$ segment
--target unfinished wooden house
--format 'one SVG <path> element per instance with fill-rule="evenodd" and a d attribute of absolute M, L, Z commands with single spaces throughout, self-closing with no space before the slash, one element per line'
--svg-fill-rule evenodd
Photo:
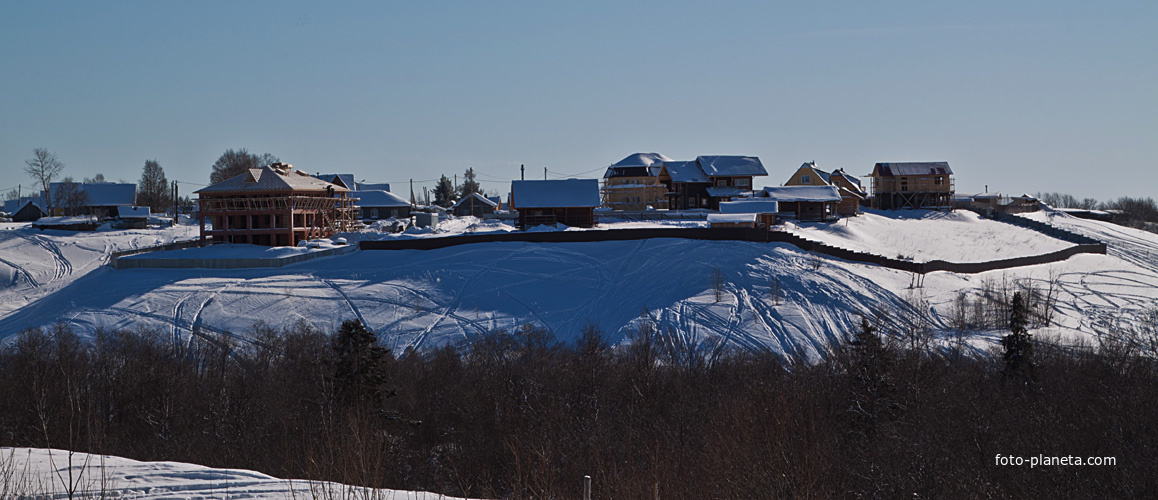
<path fill-rule="evenodd" d="M 789 217 L 801 221 L 831 221 L 839 218 L 837 207 L 841 200 L 840 192 L 836 186 L 780 186 L 778 187 L 765 187 L 761 193 L 762 198 L 773 200 L 778 203 L 779 217 Z"/>
<path fill-rule="evenodd" d="M 248 169 L 245 173 L 198 190 L 200 213 L 200 233 L 202 243 L 243 243 L 271 246 L 292 246 L 303 240 L 328 237 L 337 231 L 347 231 L 353 229 L 358 208 L 353 204 L 356 200 L 348 195 L 348 189 L 313 177 L 286 164 L 278 163 L 262 168 Z"/>
<path fill-rule="evenodd" d="M 608 167 L 604 175 L 604 182 L 601 190 L 602 206 L 618 210 L 643 210 L 650 206 L 656 209 L 668 209 L 668 186 L 659 180 L 663 164 L 673 160 L 659 153 L 635 153 Z"/>
<path fill-rule="evenodd" d="M 550 225 L 563 224 L 567 226 L 591 227 L 595 225 L 594 209 L 600 206 L 599 185 L 596 179 L 568 179 L 564 180 L 520 180 L 512 181 L 511 199 L 511 208 L 518 211 L 518 227 L 524 230 L 537 225 Z"/>
<path fill-rule="evenodd" d="M 837 205 L 838 214 L 844 216 L 855 216 L 861 212 L 860 208 L 863 201 L 867 198 L 867 194 L 861 184 L 859 179 L 846 173 L 841 169 L 830 172 L 817 168 L 815 161 L 802 164 L 784 185 L 789 186 L 832 186 L 837 187 L 842 200 Z"/>
<path fill-rule="evenodd" d="M 872 180 L 872 203 L 874 208 L 888 209 L 915 208 L 928 208 L 939 209 L 951 207 L 954 189 L 953 173 L 947 162 L 910 162 L 906 163 L 876 163 L 870 176 Z"/>

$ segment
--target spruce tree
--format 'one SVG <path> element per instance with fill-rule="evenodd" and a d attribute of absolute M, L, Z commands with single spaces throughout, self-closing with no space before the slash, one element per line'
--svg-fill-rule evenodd
<path fill-rule="evenodd" d="M 335 364 L 333 370 L 334 388 L 335 396 L 339 403 L 349 405 L 363 403 L 376 406 L 381 404 L 386 365 L 390 357 L 390 351 L 378 345 L 377 336 L 357 320 L 344 321 L 331 341 Z"/>
<path fill-rule="evenodd" d="M 1001 344 L 1004 350 L 1003 355 L 1005 366 L 1003 373 L 1003 378 L 1021 378 L 1028 381 L 1034 377 L 1034 369 L 1032 337 L 1027 328 L 1028 321 L 1026 308 L 1020 292 L 1015 292 L 1010 314 L 1010 333 L 1001 339 Z"/>
<path fill-rule="evenodd" d="M 443 207 L 448 207 L 454 203 L 455 199 L 455 188 L 452 181 L 443 175 L 438 182 L 434 190 L 435 199 L 433 204 Z"/>

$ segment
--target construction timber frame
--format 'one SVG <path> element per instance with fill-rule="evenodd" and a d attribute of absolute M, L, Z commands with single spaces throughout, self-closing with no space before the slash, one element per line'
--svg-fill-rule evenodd
<path fill-rule="evenodd" d="M 954 191 L 954 182 L 951 176 L 945 175 L 938 176 L 907 176 L 894 179 L 890 178 L 879 179 L 871 176 L 873 194 L 872 201 L 873 208 L 884 209 L 918 208 L 937 209 L 946 209 L 951 208 Z"/>
<path fill-rule="evenodd" d="M 303 240 L 333 236 L 335 231 L 348 231 L 356 229 L 360 224 L 357 220 L 356 198 L 348 197 L 346 192 L 269 191 L 265 192 L 225 193 L 216 194 L 202 193 L 199 198 L 200 208 L 201 243 L 244 243 L 273 246 L 293 246 Z M 212 224 L 212 229 L 206 229 L 206 219 Z"/>

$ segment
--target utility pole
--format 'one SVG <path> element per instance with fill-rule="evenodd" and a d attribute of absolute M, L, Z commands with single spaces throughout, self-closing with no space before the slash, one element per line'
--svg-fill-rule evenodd
<path fill-rule="evenodd" d="M 411 205 L 416 205 L 415 195 L 414 192 L 413 180 L 411 177 L 410 182 L 410 199 Z"/>
<path fill-rule="evenodd" d="M 525 165 L 521 163 L 520 168 L 520 180 L 525 180 Z"/>
<path fill-rule="evenodd" d="M 547 167 L 544 167 L 544 180 L 547 180 Z"/>

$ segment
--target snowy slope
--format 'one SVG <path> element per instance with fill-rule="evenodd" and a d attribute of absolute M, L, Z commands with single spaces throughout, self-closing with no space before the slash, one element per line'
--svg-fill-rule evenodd
<path fill-rule="evenodd" d="M 166 239 L 169 233 L 36 234 L 26 229 L 7 235 L 2 258 L 22 265 L 14 284 L 0 290 L 0 339 L 24 329 L 66 320 L 83 335 L 102 328 L 158 327 L 184 341 L 194 334 L 232 334 L 243 340 L 257 321 L 278 326 L 300 320 L 328 329 L 347 319 L 360 318 L 397 351 L 463 341 L 486 331 L 532 322 L 548 327 L 564 341 L 575 337 L 588 319 L 600 326 L 614 343 L 623 340 L 640 321 L 649 321 L 663 332 L 687 341 L 723 338 L 733 346 L 815 357 L 858 322 L 859 315 L 905 307 L 916 299 L 928 300 L 935 325 L 945 331 L 950 303 L 960 290 L 977 289 L 984 280 L 1034 280 L 1040 287 L 1053 276 L 1063 285 L 1051 333 L 1067 336 L 1091 335 L 1097 322 L 1158 306 L 1158 269 L 1147 255 L 1158 253 L 1158 236 L 1093 221 L 1064 221 L 1110 242 L 1110 255 L 1080 255 L 1060 263 L 970 275 L 930 273 L 921 289 L 909 289 L 913 277 L 900 271 L 817 256 L 785 244 L 664 239 L 591 243 L 483 243 L 426 251 L 361 251 L 273 269 L 114 270 L 99 265 L 101 252 L 76 249 L 122 247 L 141 238 Z M 838 246 L 856 247 L 874 225 L 914 235 L 874 233 L 884 253 L 962 261 L 981 255 L 947 234 L 926 238 L 936 220 L 922 216 L 892 218 L 867 216 L 848 223 L 861 234 L 842 233 L 834 225 L 825 237 Z M 988 220 L 948 221 L 992 234 L 988 246 L 1030 245 L 1033 251 L 1000 248 L 1000 258 L 1052 251 L 1053 239 L 1012 225 Z M 721 299 L 717 303 L 711 277 L 718 267 L 724 278 Z M 982 346 L 1001 332 L 981 332 L 973 339 Z M 923 254 L 912 251 L 914 240 L 934 241 Z M 67 265 L 53 258 L 44 244 L 61 248 Z M 48 285 L 34 287 L 23 278 L 23 272 Z M 56 279 L 52 271 L 70 266 L 74 271 Z M 779 302 L 769 292 L 777 282 L 782 294 Z"/>
<path fill-rule="evenodd" d="M 175 499 L 209 499 L 242 498 L 258 500 L 329 498 L 361 498 L 379 500 L 394 500 L 455 499 L 431 493 L 361 488 L 326 482 L 278 479 L 255 471 L 231 469 L 215 469 L 192 464 L 172 462 L 142 462 L 118 457 L 71 453 L 65 450 L 32 448 L 6 448 L 0 448 L 0 496 L 18 498 L 129 498 L 146 500 Z"/>
<path fill-rule="evenodd" d="M 977 262 L 1045 254 L 1068 248 L 1074 244 L 1032 231 L 1028 231 L 1012 225 L 982 218 L 974 212 L 963 210 L 948 212 L 916 210 L 881 211 L 867 210 L 862 215 L 843 219 L 836 223 L 815 223 L 787 224 L 790 231 L 805 238 L 852 250 L 896 258 L 900 256 L 920 262 L 939 260 L 951 262 Z"/>

